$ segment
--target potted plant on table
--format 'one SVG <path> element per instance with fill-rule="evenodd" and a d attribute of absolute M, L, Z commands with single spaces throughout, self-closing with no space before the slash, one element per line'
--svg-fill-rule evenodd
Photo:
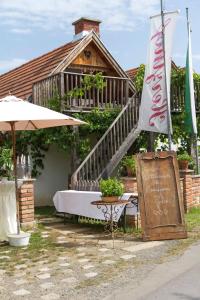
<path fill-rule="evenodd" d="M 192 157 L 186 152 L 185 152 L 181 154 L 178 154 L 177 159 L 178 159 L 179 169 L 182 170 L 187 170 L 188 168 L 189 163 L 192 163 L 193 161 Z"/>
<path fill-rule="evenodd" d="M 123 169 L 124 169 L 126 174 L 128 177 L 132 177 L 135 176 L 136 172 L 136 166 L 134 156 L 127 156 L 129 155 L 125 156 L 124 157 L 122 160 L 121 165 Z"/>
<path fill-rule="evenodd" d="M 119 200 L 119 196 L 120 197 L 123 195 L 124 191 L 124 187 L 122 183 L 118 179 L 114 178 L 110 178 L 103 180 L 103 178 L 100 182 L 100 190 L 102 194 L 102 201 L 109 202 L 114 202 Z"/>

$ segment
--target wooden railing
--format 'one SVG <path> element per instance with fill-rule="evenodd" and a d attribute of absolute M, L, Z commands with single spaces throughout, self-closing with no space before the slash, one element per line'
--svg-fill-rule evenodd
<path fill-rule="evenodd" d="M 180 112 L 184 111 L 184 106 L 185 90 L 184 83 L 179 83 L 181 82 L 177 80 L 177 82 L 173 80 L 173 84 L 171 86 L 171 111 L 174 112 Z M 195 98 L 196 113 L 200 113 L 200 82 L 194 82 L 194 88 L 195 94 L 194 92 Z"/>
<path fill-rule="evenodd" d="M 44 106 L 47 106 L 47 102 L 57 94 L 61 97 L 61 104 L 62 110 L 75 109 L 77 108 L 82 109 L 91 109 L 96 107 L 100 108 L 111 107 L 109 108 L 118 107 L 124 107 L 127 102 L 129 97 L 133 95 L 133 90 L 131 93 L 129 84 L 131 79 L 125 78 L 115 77 L 111 77 L 103 76 L 105 87 L 101 90 L 94 87 L 87 91 L 81 96 L 73 97 L 68 95 L 69 91 L 71 91 L 75 88 L 81 88 L 83 83 L 83 79 L 86 74 L 72 73 L 66 72 L 62 72 L 49 77 L 43 80 L 38 82 L 33 85 L 33 103 Z"/>
<path fill-rule="evenodd" d="M 133 134 L 136 127 L 139 115 L 139 100 L 133 96 L 119 114 L 115 120 L 96 145 L 72 176 L 71 183 L 71 188 L 78 190 L 98 190 L 98 182 L 100 178 L 105 178 L 109 176 L 117 165 L 121 159 L 123 157 L 134 140 Z"/>
<path fill-rule="evenodd" d="M 53 98 L 54 98 L 57 93 L 60 97 L 64 96 L 63 83 L 63 77 L 61 73 L 59 73 L 46 78 L 44 80 L 37 82 L 33 84 L 32 93 L 32 95 L 33 103 L 42 106 L 47 107 L 48 105 L 48 101 Z"/>
<path fill-rule="evenodd" d="M 89 110 L 96 107 L 103 109 L 106 107 L 124 107 L 129 99 L 133 94 L 133 87 L 131 90 L 132 85 L 130 79 L 117 77 L 110 77 L 104 76 L 105 86 L 103 90 L 99 90 L 94 88 L 84 93 L 83 97 L 71 97 L 67 96 L 68 92 L 73 90 L 76 87 L 81 87 L 83 78 L 86 74 L 73 73 L 67 72 L 61 72 L 33 84 L 33 90 L 32 94 L 33 98 L 33 103 L 43 106 L 47 106 L 49 100 L 53 98 L 57 94 L 61 99 L 61 107 L 63 111 L 71 109 L 85 110 Z M 171 111 L 174 113 L 184 111 L 184 83 L 177 82 L 173 81 L 171 88 Z M 195 82 L 194 86 L 195 90 L 195 100 L 197 113 L 200 113 L 200 82 Z M 140 95 L 138 95 L 139 99 Z"/>

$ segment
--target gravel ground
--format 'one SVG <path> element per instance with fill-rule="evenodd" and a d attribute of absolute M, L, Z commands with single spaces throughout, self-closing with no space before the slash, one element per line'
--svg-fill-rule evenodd
<path fill-rule="evenodd" d="M 25 299 L 29 300 L 38 299 L 50 300 L 57 299 L 104 299 L 113 292 L 131 283 L 136 286 L 156 265 L 162 261 L 163 257 L 168 257 L 168 253 L 179 245 L 181 241 L 143 242 L 138 239 L 134 239 L 132 234 L 127 234 L 124 241 L 122 234 L 116 237 L 113 250 L 113 245 L 112 241 L 106 238 L 102 232 L 97 232 L 91 228 L 83 228 L 79 225 L 64 224 L 50 224 L 41 229 L 38 234 L 42 240 L 52 242 L 54 247 L 39 245 L 37 251 L 31 252 L 30 248 L 24 249 L 16 250 L 7 246 L 0 246 L 0 299 Z"/>

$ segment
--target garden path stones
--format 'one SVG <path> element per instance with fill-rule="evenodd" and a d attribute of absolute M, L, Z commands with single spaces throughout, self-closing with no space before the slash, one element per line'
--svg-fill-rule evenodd
<path fill-rule="evenodd" d="M 94 268 L 94 265 L 90 264 L 87 265 L 82 266 L 82 268 L 86 270 L 89 269 Z"/>
<path fill-rule="evenodd" d="M 72 283 L 76 284 L 77 280 L 75 277 L 68 277 L 70 278 L 65 278 L 61 280 L 61 282 L 65 283 L 74 284 Z"/>
<path fill-rule="evenodd" d="M 55 300 L 60 299 L 60 296 L 59 295 L 54 293 L 52 293 L 45 295 L 41 296 L 41 299 L 44 300 Z"/>
<path fill-rule="evenodd" d="M 7 272 L 4 270 L 0 269 L 0 276 L 5 274 Z"/>
<path fill-rule="evenodd" d="M 97 276 L 99 274 L 95 272 L 91 272 L 89 273 L 85 273 L 85 276 L 88 278 L 92 278 Z"/>
<path fill-rule="evenodd" d="M 44 274 L 39 274 L 35 276 L 39 279 L 47 279 L 51 277 L 52 276 L 48 273 L 42 273 Z"/>
<path fill-rule="evenodd" d="M 57 237 L 57 240 L 66 240 L 66 237 L 64 236 L 61 236 Z"/>
<path fill-rule="evenodd" d="M 5 250 L 7 251 L 2 251 L 1 254 L 7 254 L 11 252 L 11 250 Z"/>
<path fill-rule="evenodd" d="M 99 248 L 98 250 L 101 252 L 106 252 L 110 250 L 111 249 L 105 248 Z"/>
<path fill-rule="evenodd" d="M 26 269 L 27 267 L 27 265 L 25 264 L 18 264 L 20 265 L 16 265 L 15 268 L 15 269 L 19 270 L 22 269 Z"/>
<path fill-rule="evenodd" d="M 27 274 L 25 272 L 21 272 L 19 273 L 15 273 L 14 275 L 16 278 L 25 276 Z"/>
<path fill-rule="evenodd" d="M 47 260 L 44 260 L 36 262 L 41 265 L 46 264 L 50 261 Z"/>
<path fill-rule="evenodd" d="M 78 257 L 82 257 L 86 255 L 86 253 L 82 252 L 84 253 L 78 253 L 77 255 Z"/>
<path fill-rule="evenodd" d="M 47 282 L 40 284 L 40 287 L 43 289 L 48 289 L 53 287 L 55 285 L 51 282 Z"/>
<path fill-rule="evenodd" d="M 41 272 L 48 272 L 50 269 L 48 267 L 44 267 L 38 270 Z"/>
<path fill-rule="evenodd" d="M 14 280 L 15 285 L 20 285 L 28 283 L 27 282 L 27 280 L 23 279 L 19 279 L 15 281 Z"/>
<path fill-rule="evenodd" d="M 109 265 L 115 264 L 116 262 L 117 261 L 110 260 L 106 260 L 102 262 L 102 264 Z"/>
<path fill-rule="evenodd" d="M 87 250 L 87 248 L 85 247 L 79 247 L 75 249 L 79 252 L 81 252 Z"/>
<path fill-rule="evenodd" d="M 49 234 L 44 234 L 40 236 L 43 238 L 48 238 L 49 236 Z"/>
<path fill-rule="evenodd" d="M 135 252 L 148 249 L 159 246 L 165 243 L 162 241 L 152 241 L 154 242 L 143 243 L 127 247 L 123 248 L 123 250 L 131 252 Z"/>
<path fill-rule="evenodd" d="M 27 290 L 23 289 L 20 289 L 13 292 L 13 294 L 17 296 L 23 296 L 28 295 L 31 293 Z"/>
<path fill-rule="evenodd" d="M 59 260 L 63 261 L 68 259 L 68 256 L 61 256 L 57 258 L 59 259 L 57 260 Z"/>
<path fill-rule="evenodd" d="M 0 260 L 5 260 L 3 259 L 9 260 L 11 258 L 8 256 L 0 256 Z"/>
<path fill-rule="evenodd" d="M 63 267 L 67 267 L 71 264 L 69 263 L 62 263 L 60 264 L 59 265 L 59 266 Z"/>
<path fill-rule="evenodd" d="M 137 257 L 136 256 L 136 255 L 124 255 L 119 257 L 122 259 L 127 260 Z"/>
<path fill-rule="evenodd" d="M 91 259 L 83 258 L 82 259 L 78 259 L 78 262 L 81 263 L 89 262 L 90 260 Z"/>

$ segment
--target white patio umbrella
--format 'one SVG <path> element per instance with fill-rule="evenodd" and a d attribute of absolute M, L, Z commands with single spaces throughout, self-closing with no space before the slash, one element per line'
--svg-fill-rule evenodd
<path fill-rule="evenodd" d="M 13 156 L 13 160 L 15 183 L 16 198 L 17 210 L 17 234 L 20 234 L 19 206 L 19 202 L 17 182 L 16 154 L 16 136 L 15 131 L 20 130 L 33 130 L 51 127 L 86 124 L 85 122 L 54 111 L 28 102 L 16 97 L 12 95 L 9 95 L 4 98 L 0 99 L 0 131 L 11 131 L 12 133 Z"/>

